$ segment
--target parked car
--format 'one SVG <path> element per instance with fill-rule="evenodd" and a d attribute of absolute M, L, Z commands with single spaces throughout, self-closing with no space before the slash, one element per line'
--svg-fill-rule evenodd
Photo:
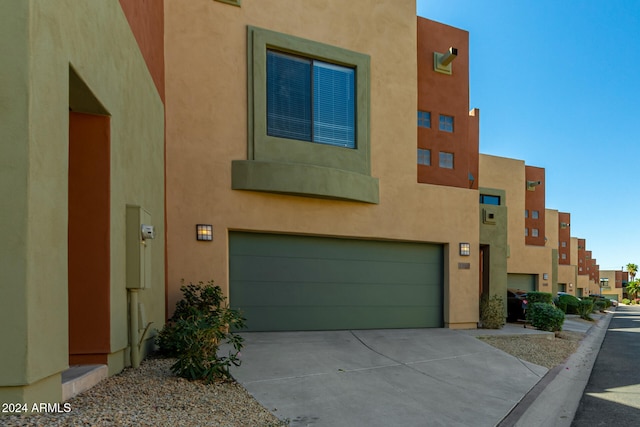
<path fill-rule="evenodd" d="M 562 295 L 569 295 L 574 297 L 578 299 L 579 300 L 581 300 L 581 298 L 577 297 L 574 295 L 570 294 L 566 292 L 557 292 L 557 296 L 560 297 Z"/>
<path fill-rule="evenodd" d="M 590 294 L 589 297 L 597 300 L 601 299 L 602 300 L 606 300 L 610 301 L 612 306 L 614 306 L 614 307 L 618 305 L 618 301 L 604 296 L 599 294 Z"/>
<path fill-rule="evenodd" d="M 524 301 L 526 301 L 527 293 L 526 291 L 518 289 L 507 289 L 507 321 L 514 322 L 520 319 L 524 319 L 524 310 L 522 306 Z"/>

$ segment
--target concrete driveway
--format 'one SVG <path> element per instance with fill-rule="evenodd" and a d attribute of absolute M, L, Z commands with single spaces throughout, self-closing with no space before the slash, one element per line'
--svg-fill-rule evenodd
<path fill-rule="evenodd" d="M 240 334 L 246 339 L 242 354 L 243 365 L 232 370 L 233 376 L 263 405 L 282 420 L 288 420 L 291 426 L 471 426 L 495 426 L 547 372 L 546 368 L 524 362 L 482 342 L 473 336 L 478 331 L 460 331 L 445 329 L 322 331 L 314 332 L 257 332 Z M 500 333 L 509 334 L 509 328 L 503 328 Z"/>

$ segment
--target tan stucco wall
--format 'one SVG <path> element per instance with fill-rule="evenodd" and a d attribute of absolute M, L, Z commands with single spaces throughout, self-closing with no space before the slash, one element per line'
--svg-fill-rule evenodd
<path fill-rule="evenodd" d="M 27 391 L 21 394 L 42 401 L 60 400 L 50 390 L 35 383 L 41 379 L 56 376 L 67 367 L 67 184 L 69 92 L 69 69 L 71 64 L 111 116 L 111 351 L 115 352 L 127 346 L 127 298 L 125 286 L 125 245 L 124 220 L 126 203 L 140 203 L 152 212 L 159 238 L 153 242 L 154 288 L 143 297 L 148 318 L 160 327 L 164 321 L 163 286 L 164 281 L 163 226 L 163 105 L 117 0 L 78 2 L 71 0 L 52 0 L 44 2 L 25 2 L 21 0 L 7 0 L 0 3 L 0 49 L 5 53 L 0 69 L 5 84 L 0 85 L 0 99 L 11 101 L 0 103 L 0 140 L 12 142 L 0 146 L 0 198 L 12 201 L 12 210 L 3 210 L 0 225 L 0 326 L 3 350 L 0 354 L 0 402 L 5 392 L 15 396 L 16 390 L 7 386 L 21 386 L 34 383 L 33 390 L 46 390 L 37 396 Z M 91 244 L 91 233 L 88 229 L 87 244 Z"/>
<path fill-rule="evenodd" d="M 508 233 L 509 255 L 507 266 L 508 273 L 538 275 L 537 291 L 552 292 L 552 249 L 547 246 L 535 246 L 525 245 L 525 216 L 524 218 L 526 183 L 524 161 L 520 160 L 481 154 L 479 159 L 480 167 L 479 179 L 481 187 L 499 188 L 506 190 L 506 202 L 508 209 Z M 543 279 L 545 273 L 548 274 L 548 280 Z"/>
<path fill-rule="evenodd" d="M 616 295 L 619 302 L 623 299 L 623 294 L 624 288 L 615 288 L 616 271 L 612 270 L 600 270 L 600 279 L 608 279 L 609 287 L 605 287 L 601 288 L 602 294 L 606 296 L 607 295 Z"/>
<path fill-rule="evenodd" d="M 169 312 L 173 311 L 181 278 L 191 281 L 214 279 L 226 292 L 228 288 L 228 230 L 244 230 L 445 243 L 445 321 L 452 326 L 475 326 L 478 318 L 478 193 L 474 191 L 416 183 L 416 120 L 417 90 L 416 61 L 416 6 L 413 0 L 375 2 L 330 0 L 319 2 L 302 2 L 295 0 L 265 0 L 258 3 L 244 1 L 241 8 L 206 0 L 184 1 L 165 2 L 167 85 L 167 191 Z M 231 190 L 231 161 L 247 159 L 247 24 L 371 55 L 371 176 L 379 178 L 380 194 L 379 205 Z M 213 224 L 214 242 L 204 243 L 195 240 L 196 223 Z M 470 242 L 474 256 L 461 259 L 458 254 L 458 242 Z M 458 270 L 458 262 L 472 262 L 469 270 Z M 455 290 L 449 291 L 449 284 L 455 284 Z"/>

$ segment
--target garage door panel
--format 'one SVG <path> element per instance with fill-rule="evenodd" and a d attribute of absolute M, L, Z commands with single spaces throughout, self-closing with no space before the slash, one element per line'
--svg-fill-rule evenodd
<path fill-rule="evenodd" d="M 349 283 L 307 283 L 303 285 L 292 283 L 282 283 L 275 287 L 271 283 L 255 282 L 244 282 L 238 286 L 239 290 L 234 293 L 234 298 L 242 300 L 243 306 L 278 305 L 290 306 L 301 305 L 307 306 L 314 305 L 324 306 L 339 305 L 365 306 L 370 305 L 379 305 L 382 300 L 384 304 L 405 306 L 428 305 L 432 299 L 426 292 L 421 292 L 422 285 L 399 285 L 389 286 L 389 284 L 371 285 L 364 285 Z M 435 301 L 433 305 L 437 305 L 442 301 Z"/>
<path fill-rule="evenodd" d="M 326 259 L 296 258 L 285 258 L 250 256 L 234 257 L 231 268 L 236 270 L 235 280 L 244 281 L 261 280 L 268 277 L 271 281 L 304 283 L 320 276 L 327 282 L 376 283 L 388 283 L 388 278 L 393 277 L 393 283 L 411 283 L 428 275 L 433 266 L 426 263 L 392 262 L 385 261 Z M 251 265 L 250 269 L 241 268 L 244 265 Z"/>
<path fill-rule="evenodd" d="M 381 241 L 345 239 L 338 238 L 249 233 L 231 232 L 234 240 L 233 255 L 254 255 L 279 257 L 323 259 L 372 260 L 382 261 L 386 260 L 425 263 L 425 253 L 427 253 L 427 259 L 440 256 L 441 250 L 441 245 L 426 245 L 422 243 L 402 242 L 401 243 Z M 389 244 L 396 245 L 393 251 L 388 250 Z"/>
<path fill-rule="evenodd" d="M 243 311 L 249 330 L 313 330 L 422 327 L 441 327 L 443 322 L 443 249 L 441 245 L 400 242 L 376 241 L 236 232 L 231 232 L 229 238 L 230 305 Z"/>
<path fill-rule="evenodd" d="M 291 330 L 335 330 L 344 329 L 345 324 L 351 325 L 348 329 L 371 329 L 370 309 L 365 307 L 327 307 L 323 308 L 313 307 L 297 307 L 285 309 L 281 307 L 258 307 L 251 312 L 258 321 L 247 320 L 248 329 L 254 331 L 266 331 L 289 330 L 281 328 L 283 324 L 291 324 L 294 318 L 295 322 Z M 380 307 L 377 312 L 379 326 L 373 328 L 406 328 L 407 322 L 415 324 L 421 324 L 425 322 L 425 311 L 420 307 Z M 436 310 L 432 310 L 430 313 L 426 313 L 427 321 L 433 323 L 441 322 Z"/>

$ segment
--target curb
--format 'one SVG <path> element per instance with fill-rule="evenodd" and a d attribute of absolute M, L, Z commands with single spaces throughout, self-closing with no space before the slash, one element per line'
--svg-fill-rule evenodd
<path fill-rule="evenodd" d="M 563 364 L 552 369 L 536 384 L 497 426 L 502 427 L 516 426 L 521 427 L 539 426 L 558 427 L 569 427 L 573 420 L 603 341 L 614 311 L 610 311 L 589 329 L 575 353 Z"/>

